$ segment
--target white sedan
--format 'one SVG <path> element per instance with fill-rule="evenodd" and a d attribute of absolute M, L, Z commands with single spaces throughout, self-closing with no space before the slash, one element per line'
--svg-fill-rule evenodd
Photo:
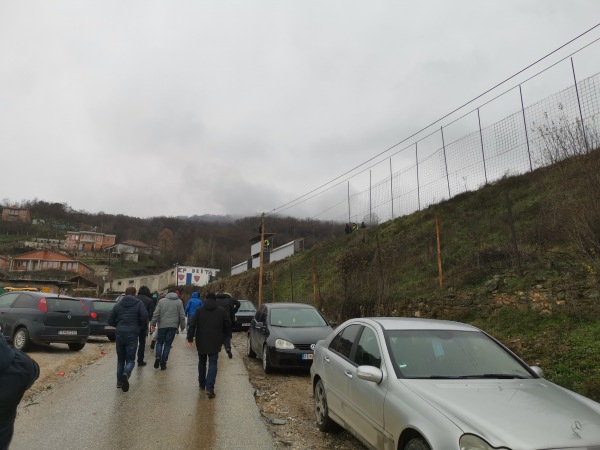
<path fill-rule="evenodd" d="M 600 404 L 545 380 L 541 368 L 529 366 L 493 337 L 474 327 L 456 322 L 422 319 L 396 318 L 362 318 L 346 321 L 327 338 L 317 343 L 311 368 L 316 422 L 321 431 L 327 431 L 340 425 L 372 449 L 391 450 L 478 450 L 600 449 Z"/>

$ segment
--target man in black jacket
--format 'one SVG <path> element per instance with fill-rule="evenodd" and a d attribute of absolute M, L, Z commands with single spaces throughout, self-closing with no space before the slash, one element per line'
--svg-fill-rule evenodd
<path fill-rule="evenodd" d="M 138 366 L 144 366 L 147 364 L 144 360 L 145 352 L 146 338 L 148 334 L 149 323 L 146 323 L 146 326 L 140 329 L 139 340 L 138 338 L 137 362 Z M 141 286 L 138 291 L 138 295 L 136 297 L 142 302 L 148 313 L 148 317 L 151 318 L 154 311 L 153 302 L 151 297 L 152 295 L 150 289 L 146 286 Z"/>
<path fill-rule="evenodd" d="M 218 307 L 216 301 L 214 293 L 208 293 L 202 307 L 196 310 L 195 314 L 191 317 L 188 323 L 188 330 L 187 339 L 189 348 L 193 349 L 193 340 L 196 339 L 196 346 L 199 357 L 198 369 L 199 373 L 199 385 L 201 390 L 205 390 L 208 398 L 215 398 L 214 388 L 216 380 L 218 356 L 225 338 L 231 335 L 231 321 L 228 313 L 222 308 Z"/>
<path fill-rule="evenodd" d="M 137 348 L 140 331 L 144 326 L 148 327 L 148 313 L 142 302 L 138 299 L 134 297 L 136 291 L 135 287 L 128 287 L 125 292 L 125 296 L 115 305 L 110 314 L 108 320 L 109 325 L 116 327 L 117 374 L 117 388 L 122 388 L 123 392 L 129 391 L 129 378 L 134 368 Z"/>
<path fill-rule="evenodd" d="M 216 294 L 216 301 L 217 305 L 225 310 L 228 315 L 230 319 L 231 324 L 235 323 L 235 315 L 240 307 L 240 302 L 232 297 L 228 292 L 224 292 Z M 227 354 L 230 359 L 232 358 L 231 345 L 232 334 L 230 330 L 229 335 L 225 337 L 224 343 L 223 344 L 225 348 Z"/>
<path fill-rule="evenodd" d="M 38 364 L 26 354 L 9 346 L 4 336 L 0 331 L 0 450 L 7 450 L 12 439 L 14 431 L 14 424 L 17 413 L 17 407 L 21 400 L 26 390 L 30 388 L 37 379 L 40 373 Z"/>

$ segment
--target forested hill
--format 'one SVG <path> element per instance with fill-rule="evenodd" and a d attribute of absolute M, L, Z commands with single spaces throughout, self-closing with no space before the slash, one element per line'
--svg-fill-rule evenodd
<path fill-rule="evenodd" d="M 258 235 L 261 220 L 260 216 L 240 218 L 230 216 L 198 215 L 187 217 L 156 217 L 144 219 L 122 215 L 113 215 L 102 212 L 96 213 L 75 210 L 65 203 L 52 203 L 36 200 L 21 202 L 20 206 L 30 209 L 32 219 L 44 220 L 44 224 L 36 225 L 9 223 L 0 221 L 0 232 L 7 237 L 24 235 L 32 237 L 64 239 L 66 231 L 87 231 L 91 230 L 116 235 L 116 243 L 128 240 L 136 240 L 151 245 L 157 245 L 161 251 L 161 256 L 155 260 L 159 265 L 170 266 L 175 263 L 220 269 L 222 275 L 227 275 L 232 266 L 248 259 L 250 252 L 250 240 Z M 274 248 L 298 238 L 304 238 L 306 249 L 344 234 L 344 224 L 297 219 L 289 217 L 268 216 L 265 220 L 265 232 L 274 233 L 270 246 Z M 14 254 L 23 250 L 14 239 L 5 239 L 1 254 Z"/>

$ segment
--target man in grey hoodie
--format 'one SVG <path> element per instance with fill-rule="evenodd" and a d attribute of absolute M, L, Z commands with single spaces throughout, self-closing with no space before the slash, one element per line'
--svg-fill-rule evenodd
<path fill-rule="evenodd" d="M 158 328 L 156 347 L 156 355 L 154 365 L 154 369 L 160 366 L 161 370 L 166 370 L 168 358 L 172 343 L 179 328 L 181 331 L 185 331 L 185 317 L 183 304 L 177 295 L 174 289 L 170 289 L 167 295 L 159 300 L 156 307 L 150 324 L 152 333 L 157 326 Z"/>

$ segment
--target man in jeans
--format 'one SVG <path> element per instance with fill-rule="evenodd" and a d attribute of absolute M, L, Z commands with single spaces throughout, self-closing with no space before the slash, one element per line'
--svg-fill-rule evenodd
<path fill-rule="evenodd" d="M 185 317 L 183 304 L 173 288 L 165 297 L 159 300 L 150 323 L 152 333 L 157 325 L 158 329 L 156 348 L 156 355 L 154 364 L 154 368 L 158 368 L 160 364 L 161 370 L 166 370 L 170 349 L 178 329 L 185 330 Z"/>
<path fill-rule="evenodd" d="M 214 388 L 216 380 L 218 355 L 226 337 L 230 335 L 232 324 L 228 313 L 222 308 L 218 307 L 214 293 L 208 293 L 202 307 L 196 310 L 195 314 L 191 317 L 188 323 L 188 330 L 187 339 L 189 348 L 193 349 L 193 341 L 196 337 L 196 346 L 199 357 L 198 372 L 199 370 L 199 384 L 200 390 L 205 390 L 208 398 L 215 398 Z"/>
<path fill-rule="evenodd" d="M 148 314 L 146 308 L 140 300 L 134 297 L 136 291 L 136 287 L 128 287 L 125 291 L 125 296 L 114 306 L 109 315 L 108 324 L 116 328 L 117 375 L 117 388 L 122 388 L 123 392 L 129 391 L 129 379 L 134 368 L 140 330 L 148 325 Z"/>

